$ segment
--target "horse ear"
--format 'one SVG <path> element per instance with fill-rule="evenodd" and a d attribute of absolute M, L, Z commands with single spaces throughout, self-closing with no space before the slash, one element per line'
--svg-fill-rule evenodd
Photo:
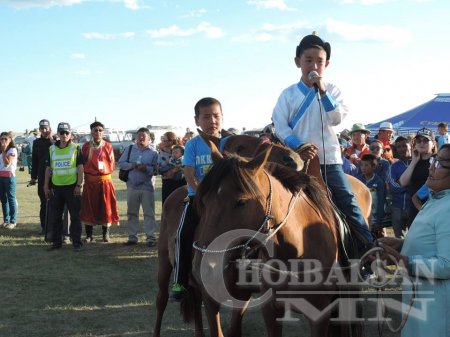
<path fill-rule="evenodd" d="M 235 135 L 235 134 L 224 129 L 222 129 L 221 132 L 221 136 L 224 137 Z"/>
<path fill-rule="evenodd" d="M 254 158 L 250 161 L 244 164 L 243 165 L 244 168 L 254 171 L 259 171 L 266 164 L 272 150 L 273 146 L 271 145 L 269 146 L 268 146 L 266 150 L 260 153 Z"/>
<path fill-rule="evenodd" d="M 216 145 L 211 141 L 207 142 L 208 145 L 211 149 L 211 157 L 213 161 L 214 164 L 216 164 L 220 161 L 223 160 L 223 156 L 220 152 Z"/>
<path fill-rule="evenodd" d="M 211 149 L 211 146 L 209 146 L 209 142 L 215 143 L 214 144 L 218 149 L 220 142 L 220 138 L 210 135 L 206 134 L 206 133 L 199 129 L 197 129 L 198 133 L 200 136 Z"/>

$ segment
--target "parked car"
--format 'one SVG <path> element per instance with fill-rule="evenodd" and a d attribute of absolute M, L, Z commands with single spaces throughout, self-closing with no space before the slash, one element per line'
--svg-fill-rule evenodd
<path fill-rule="evenodd" d="M 137 132 L 137 130 L 127 130 L 123 135 L 115 133 L 111 133 L 106 136 L 105 135 L 105 140 L 109 141 L 111 144 L 113 148 L 115 159 L 117 162 L 125 148 L 132 144 L 134 144 Z"/>

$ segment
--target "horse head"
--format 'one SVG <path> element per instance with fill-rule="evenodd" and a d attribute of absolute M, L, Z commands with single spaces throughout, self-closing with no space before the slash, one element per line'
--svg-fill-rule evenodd
<path fill-rule="evenodd" d="M 312 228 L 305 228 L 310 225 L 318 224 L 316 232 L 323 231 L 325 221 L 332 224 L 333 216 L 330 208 L 325 205 L 327 199 L 315 180 L 302 173 L 268 162 L 272 147 L 270 147 L 251 160 L 235 155 L 223 156 L 211 141 L 213 165 L 199 186 L 195 200 L 195 206 L 201 215 L 194 244 L 195 250 L 192 273 L 198 284 L 234 284 L 236 280 L 236 268 L 228 268 L 235 266 L 235 262 L 250 251 L 258 251 L 263 248 L 263 254 L 270 255 L 274 248 L 283 246 L 281 255 L 297 257 L 304 254 L 304 240 L 309 238 Z M 216 286 L 214 295 L 222 300 L 226 299 L 227 293 L 219 295 L 219 291 L 228 288 Z M 323 242 L 330 243 L 330 248 L 335 241 L 335 234 L 327 235 Z M 284 226 L 276 236 L 277 227 L 289 221 L 289 225 Z M 317 240 L 311 241 L 317 251 Z M 330 262 L 335 258 L 331 253 Z M 269 234 L 275 230 L 274 236 Z"/>

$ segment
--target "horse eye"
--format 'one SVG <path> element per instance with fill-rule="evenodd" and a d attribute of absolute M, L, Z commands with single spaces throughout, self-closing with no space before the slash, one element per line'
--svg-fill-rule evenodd
<path fill-rule="evenodd" d="M 246 204 L 246 200 L 242 199 L 238 199 L 240 200 L 237 200 L 236 205 L 236 207 L 241 207 L 245 205 Z"/>
<path fill-rule="evenodd" d="M 244 146 L 243 145 L 239 145 L 236 149 L 236 154 L 240 154 L 244 149 Z"/>

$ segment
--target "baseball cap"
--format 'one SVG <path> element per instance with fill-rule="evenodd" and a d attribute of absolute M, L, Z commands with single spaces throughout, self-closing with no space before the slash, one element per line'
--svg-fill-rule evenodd
<path fill-rule="evenodd" d="M 64 131 L 66 131 L 71 132 L 70 128 L 70 124 L 66 122 L 61 122 L 58 124 L 57 131 L 57 132 Z"/>
<path fill-rule="evenodd" d="M 50 122 L 46 119 L 41 119 L 43 120 L 40 120 L 39 125 L 40 129 L 42 127 L 50 127 Z"/>
<path fill-rule="evenodd" d="M 415 138 L 420 137 L 418 136 L 424 137 L 431 141 L 432 140 L 434 139 L 433 133 L 431 129 L 426 128 L 422 128 L 417 131 Z"/>
<path fill-rule="evenodd" d="M 326 59 L 329 60 L 330 58 L 331 51 L 331 47 L 329 43 L 328 42 L 324 42 L 320 37 L 316 35 L 316 32 L 313 32 L 311 35 L 307 35 L 302 39 L 297 47 L 296 52 L 296 56 L 299 57 L 306 50 L 310 48 L 320 48 L 326 51 Z"/>

